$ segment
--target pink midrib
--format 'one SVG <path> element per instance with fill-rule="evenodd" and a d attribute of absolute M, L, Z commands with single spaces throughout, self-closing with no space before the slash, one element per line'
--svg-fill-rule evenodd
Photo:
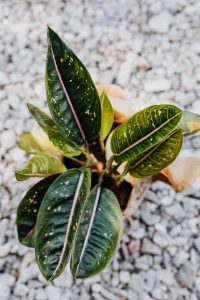
<path fill-rule="evenodd" d="M 59 72 L 55 57 L 53 51 L 52 47 L 51 45 L 51 50 L 54 63 L 57 75 L 58 75 L 59 80 L 62 87 L 68 103 L 72 112 L 73 116 L 75 120 L 81 135 L 84 141 L 86 139 L 85 136 L 85 134 L 80 123 L 77 115 L 75 111 L 71 101 L 68 93 L 65 87 L 61 76 Z"/>

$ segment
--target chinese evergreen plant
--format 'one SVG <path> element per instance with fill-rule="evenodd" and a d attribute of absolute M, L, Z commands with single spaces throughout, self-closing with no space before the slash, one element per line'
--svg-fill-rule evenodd
<path fill-rule="evenodd" d="M 120 182 L 127 173 L 137 178 L 144 178 L 158 173 L 174 161 L 180 151 L 184 135 L 193 133 L 188 126 L 189 119 L 198 118 L 195 114 L 184 112 L 172 105 L 155 105 L 147 108 L 135 114 L 122 124 L 117 127 L 113 125 L 113 109 L 105 92 L 99 96 L 95 86 L 86 68 L 71 50 L 52 29 L 48 28 L 48 48 L 46 64 L 46 87 L 47 101 L 51 117 L 32 104 L 28 104 L 29 111 L 53 144 L 44 150 L 45 136 L 40 132 L 40 138 L 36 140 L 34 132 L 25 133 L 20 136 L 19 146 L 32 155 L 24 168 L 16 171 L 16 180 L 24 180 L 30 177 L 45 177 L 30 189 L 21 201 L 17 213 L 17 229 L 20 242 L 26 246 L 35 248 L 37 262 L 42 273 L 47 280 L 51 281 L 61 274 L 69 262 L 73 278 L 85 278 L 101 272 L 111 261 L 120 244 L 123 228 L 122 214 L 119 202 L 115 195 Z M 104 143 L 111 129 L 114 129 L 111 140 L 112 157 L 106 162 L 104 150 Z M 124 172 L 121 176 L 117 171 L 117 167 L 125 162 Z"/>

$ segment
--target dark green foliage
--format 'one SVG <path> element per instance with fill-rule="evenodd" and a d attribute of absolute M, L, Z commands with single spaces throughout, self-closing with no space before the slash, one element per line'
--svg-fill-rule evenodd
<path fill-rule="evenodd" d="M 28 110 L 46 134 L 49 145 L 45 147 L 33 133 L 25 133 L 20 136 L 19 146 L 32 156 L 24 167 L 16 172 L 16 180 L 24 180 L 30 177 L 47 177 L 33 186 L 22 199 L 17 212 L 17 229 L 20 242 L 27 246 L 35 248 L 37 262 L 42 273 L 47 280 L 51 281 L 62 273 L 69 262 L 73 278 L 85 278 L 99 273 L 110 263 L 119 246 L 123 229 L 122 214 L 119 203 L 114 193 L 119 184 L 127 173 L 138 178 L 142 178 L 156 174 L 173 162 L 182 147 L 183 136 L 192 134 L 200 129 L 200 116 L 187 112 L 183 112 L 177 107 L 170 105 L 155 105 L 147 108 L 135 114 L 117 128 L 115 123 L 111 141 L 112 157 L 105 163 L 104 143 L 113 125 L 113 110 L 107 95 L 103 93 L 99 96 L 92 80 L 84 65 L 52 29 L 48 28 L 48 48 L 46 66 L 46 87 L 47 101 L 52 118 L 32 104 L 28 104 Z M 105 181 L 109 178 L 116 185 L 113 191 L 104 187 Z M 116 170 L 123 162 L 125 171 L 120 175 Z M 91 174 L 99 175 L 99 181 Z"/>

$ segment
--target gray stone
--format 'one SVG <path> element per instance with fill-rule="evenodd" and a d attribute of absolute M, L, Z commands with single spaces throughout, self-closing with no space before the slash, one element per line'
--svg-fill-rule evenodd
<path fill-rule="evenodd" d="M 50 285 L 46 287 L 45 290 L 45 291 L 47 295 L 48 300 L 60 300 L 61 296 L 61 292 L 59 288 L 52 285 Z"/>
<path fill-rule="evenodd" d="M 144 222 L 148 225 L 153 225 L 159 222 L 160 221 L 160 217 L 159 215 L 151 214 L 150 212 L 146 211 L 142 211 L 141 213 L 141 217 Z"/>
<path fill-rule="evenodd" d="M 140 275 L 138 274 L 132 274 L 131 280 L 130 284 L 133 290 L 137 292 L 139 292 L 143 289 L 144 283 Z"/>
<path fill-rule="evenodd" d="M 186 213 L 185 212 L 183 208 L 180 203 L 177 202 L 172 205 L 165 208 L 165 212 L 169 215 L 177 219 L 178 221 L 178 219 L 182 219 L 184 218 Z"/>
<path fill-rule="evenodd" d="M 179 250 L 173 260 L 174 263 L 176 267 L 179 267 L 188 260 L 189 256 L 189 255 L 186 251 L 182 250 L 180 250 L 180 252 Z"/>
<path fill-rule="evenodd" d="M 9 79 L 7 75 L 7 74 L 2 71 L 0 71 L 0 84 L 4 85 L 9 83 Z"/>
<path fill-rule="evenodd" d="M 141 252 L 143 253 L 157 255 L 161 255 L 161 250 L 158 246 L 154 244 L 148 239 L 143 239 L 141 248 Z"/>
<path fill-rule="evenodd" d="M 170 26 L 172 22 L 172 16 L 168 11 L 164 11 L 164 9 L 162 12 L 151 17 L 149 21 L 149 26 L 150 30 L 151 30 L 158 33 L 166 33 L 169 29 Z"/>
<path fill-rule="evenodd" d="M 157 233 L 155 233 L 153 239 L 153 240 L 156 244 L 162 248 L 167 246 L 168 242 L 166 236 L 161 235 Z"/>
<path fill-rule="evenodd" d="M 16 140 L 15 139 L 15 135 L 13 130 L 5 130 L 5 131 L 1 133 L 0 140 L 0 144 L 2 148 L 2 149 L 6 150 L 12 148 L 15 144 Z"/>
<path fill-rule="evenodd" d="M 46 300 L 47 299 L 47 295 L 44 290 L 45 289 L 39 288 L 36 293 L 36 299 L 39 300 Z"/>
<path fill-rule="evenodd" d="M 187 263 L 180 267 L 180 268 L 177 274 L 176 278 L 179 284 L 184 287 L 191 287 L 195 279 L 196 273 L 191 268 L 191 267 L 190 263 Z"/>
<path fill-rule="evenodd" d="M 199 253 L 200 253 L 200 237 L 194 240 L 194 244 Z"/>
<path fill-rule="evenodd" d="M 141 269 L 141 270 L 145 270 L 149 269 L 152 264 L 153 261 L 151 256 L 149 255 L 144 255 L 140 257 L 135 260 L 135 267 Z"/>
<path fill-rule="evenodd" d="M 120 278 L 120 282 L 125 283 L 129 283 L 130 281 L 130 273 L 126 271 L 120 271 L 119 278 Z"/>
<path fill-rule="evenodd" d="M 0 246 L 0 257 L 4 257 L 8 255 L 9 251 L 10 251 L 11 245 L 10 243 L 7 243 Z"/>
<path fill-rule="evenodd" d="M 160 79 L 162 80 L 158 79 L 160 80 L 148 81 L 147 80 L 144 84 L 144 88 L 146 92 L 159 92 L 166 91 L 170 90 L 171 86 L 170 81 L 166 79 Z"/>

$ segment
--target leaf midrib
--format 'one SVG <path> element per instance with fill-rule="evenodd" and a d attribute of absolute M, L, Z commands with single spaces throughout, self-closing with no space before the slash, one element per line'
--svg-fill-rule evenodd
<path fill-rule="evenodd" d="M 50 279 L 50 281 L 53 280 L 62 263 L 63 258 L 65 253 L 66 248 L 68 244 L 68 240 L 70 232 L 71 225 L 73 220 L 74 213 L 78 199 L 79 199 L 80 192 L 84 178 L 85 173 L 83 172 L 81 172 L 78 182 L 74 197 L 72 201 L 72 207 L 70 213 L 69 220 L 67 225 L 65 238 L 63 247 L 58 264 L 52 275 Z"/>
<path fill-rule="evenodd" d="M 96 195 L 94 203 L 93 209 L 90 220 L 84 242 L 81 252 L 78 265 L 77 266 L 75 273 L 75 277 L 74 275 L 75 278 L 78 271 L 82 258 L 84 254 L 84 252 L 88 243 L 89 238 L 91 231 L 95 216 L 99 200 L 101 192 L 101 188 L 99 185 L 97 188 Z M 77 230 L 78 232 L 78 228 L 77 226 Z M 90 196 L 89 194 L 88 198 Z"/>
<path fill-rule="evenodd" d="M 134 147 L 137 146 L 137 145 L 150 137 L 159 130 L 169 123 L 169 122 L 182 113 L 183 112 L 179 112 L 159 126 L 159 127 L 156 128 L 148 134 L 143 137 L 139 140 L 134 143 L 121 151 L 121 152 L 113 155 L 116 157 L 118 157 L 125 153 Z M 163 141 L 162 139 L 161 143 Z"/>
<path fill-rule="evenodd" d="M 136 167 L 143 161 L 153 153 L 158 148 L 169 138 L 174 134 L 180 130 L 178 129 L 176 129 L 173 131 L 167 136 L 158 144 L 149 151 L 145 156 L 141 158 L 141 160 L 136 162 L 134 165 L 127 169 L 129 170 L 129 171 L 135 168 Z"/>
<path fill-rule="evenodd" d="M 65 96 L 70 108 L 73 115 L 75 121 L 77 125 L 81 135 L 84 141 L 85 141 L 86 137 L 80 122 L 74 108 L 69 96 L 69 95 L 66 89 L 60 73 L 58 68 L 54 53 L 52 47 L 52 45 L 50 45 L 50 47 L 52 55 L 55 68 L 57 74 L 61 85 L 63 89 Z"/>

